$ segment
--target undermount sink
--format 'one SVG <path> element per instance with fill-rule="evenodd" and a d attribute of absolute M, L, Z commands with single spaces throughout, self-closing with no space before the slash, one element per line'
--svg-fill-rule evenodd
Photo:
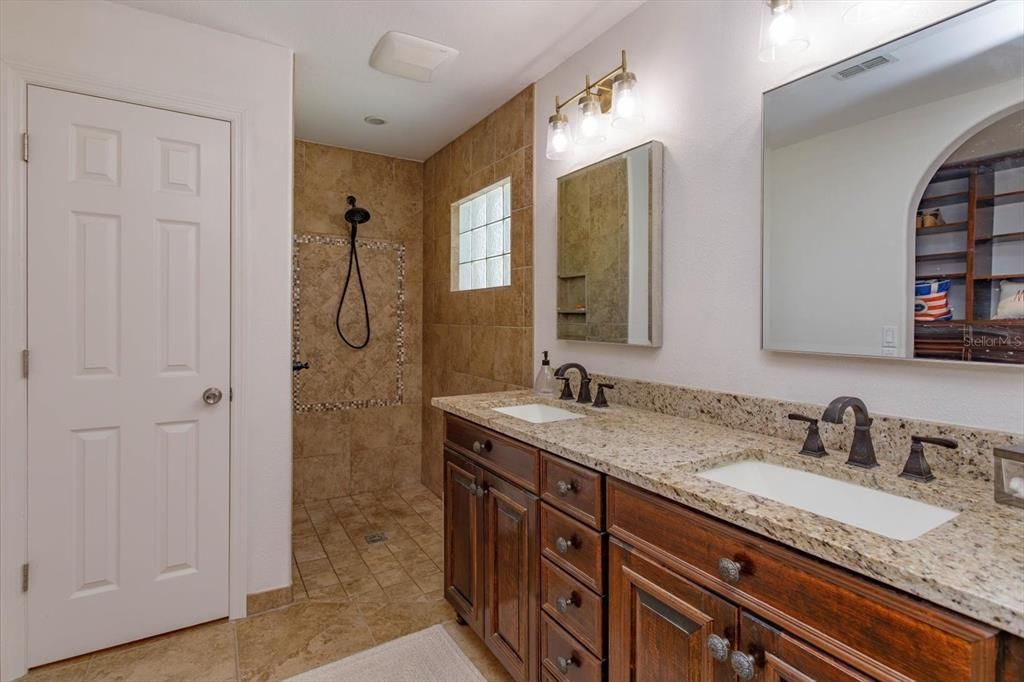
<path fill-rule="evenodd" d="M 533 403 L 529 404 L 495 408 L 495 411 L 536 424 L 583 418 L 585 415 L 544 404 Z"/>
<path fill-rule="evenodd" d="M 714 468 L 697 475 L 702 478 L 724 484 L 734 488 L 900 541 L 912 540 L 956 517 L 959 513 L 918 501 L 816 474 L 756 460 L 747 460 Z"/>

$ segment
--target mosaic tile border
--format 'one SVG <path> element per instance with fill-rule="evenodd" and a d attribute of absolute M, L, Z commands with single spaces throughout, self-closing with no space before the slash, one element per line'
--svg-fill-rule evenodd
<path fill-rule="evenodd" d="M 388 407 L 402 405 L 404 396 L 404 371 L 406 358 L 405 339 L 405 312 L 406 296 L 405 292 L 406 248 L 404 244 L 382 240 L 360 239 L 357 243 L 357 249 L 397 252 L 398 276 L 396 317 L 396 350 L 397 374 L 394 397 L 386 399 L 353 400 L 349 401 L 305 403 L 300 400 L 300 391 L 302 383 L 301 372 L 293 375 L 292 390 L 293 409 L 295 413 L 321 412 L 378 407 Z M 299 246 L 311 244 L 340 247 L 350 245 L 350 238 L 330 235 L 309 233 L 298 233 L 293 235 L 292 263 L 292 360 L 297 363 L 301 357 L 300 308 L 300 279 Z"/>

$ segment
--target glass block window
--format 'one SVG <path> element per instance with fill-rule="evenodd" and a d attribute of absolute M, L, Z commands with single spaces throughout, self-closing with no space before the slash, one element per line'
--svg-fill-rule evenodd
<path fill-rule="evenodd" d="M 510 178 L 506 178 L 497 183 L 452 205 L 452 290 L 465 290 L 480 289 L 511 285 L 510 257 L 511 248 L 510 233 L 511 215 L 510 188 Z"/>

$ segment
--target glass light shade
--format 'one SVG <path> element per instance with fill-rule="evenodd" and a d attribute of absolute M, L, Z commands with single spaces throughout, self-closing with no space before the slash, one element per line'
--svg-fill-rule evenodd
<path fill-rule="evenodd" d="M 604 142 L 606 138 L 606 120 L 601 111 L 599 97 L 588 94 L 580 98 L 579 105 L 579 112 L 578 133 L 576 137 L 576 144 L 586 145 Z"/>
<path fill-rule="evenodd" d="M 796 0 L 766 0 L 762 14 L 758 55 L 761 62 L 773 62 L 786 60 L 809 47 L 810 41 L 802 5 Z"/>
<path fill-rule="evenodd" d="M 627 129 L 639 127 L 645 122 L 635 75 L 628 71 L 617 75 L 612 84 L 612 127 L 622 129 Z"/>
<path fill-rule="evenodd" d="M 573 150 L 573 139 L 571 126 L 565 114 L 557 113 L 549 117 L 546 147 L 546 158 L 553 160 L 563 160 L 571 157 Z"/>

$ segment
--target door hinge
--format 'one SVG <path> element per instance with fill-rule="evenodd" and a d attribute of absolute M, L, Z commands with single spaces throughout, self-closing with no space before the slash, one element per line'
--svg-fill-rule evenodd
<path fill-rule="evenodd" d="M 28 162 L 29 160 L 29 134 L 25 131 L 22 136 L 22 155 L 23 161 Z"/>
<path fill-rule="evenodd" d="M 29 376 L 29 361 L 30 355 L 28 349 L 24 349 L 22 352 L 22 375 L 26 380 Z"/>
<path fill-rule="evenodd" d="M 26 593 L 29 588 L 29 563 L 23 563 L 21 569 L 21 592 Z"/>

